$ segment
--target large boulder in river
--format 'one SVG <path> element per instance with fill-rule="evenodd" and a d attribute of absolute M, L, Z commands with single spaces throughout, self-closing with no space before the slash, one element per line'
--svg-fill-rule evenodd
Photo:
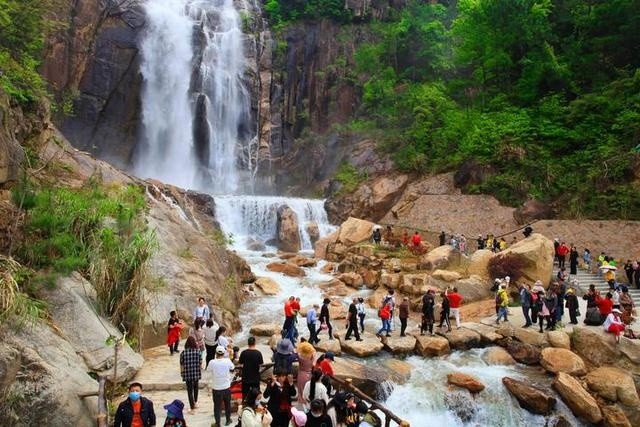
<path fill-rule="evenodd" d="M 280 291 L 280 287 L 276 281 L 270 278 L 266 277 L 260 277 L 255 282 L 255 286 L 261 290 L 263 294 L 268 295 L 277 295 Z"/>
<path fill-rule="evenodd" d="M 485 389 L 485 386 L 479 380 L 472 376 L 461 372 L 452 372 L 447 375 L 447 380 L 448 384 L 454 385 L 468 390 L 473 394 L 478 393 Z"/>
<path fill-rule="evenodd" d="M 469 329 L 463 328 L 458 329 L 454 329 L 450 332 L 439 332 L 438 334 L 446 338 L 449 342 L 451 349 L 456 350 L 467 350 L 481 346 L 481 337 L 479 333 Z"/>
<path fill-rule="evenodd" d="M 602 419 L 602 414 L 597 402 L 584 388 L 579 381 L 570 375 L 560 372 L 553 382 L 553 386 L 561 396 L 563 400 L 576 416 L 584 419 L 590 423 L 599 423 Z"/>
<path fill-rule="evenodd" d="M 437 357 L 445 355 L 450 353 L 451 349 L 449 345 L 449 342 L 446 338 L 438 336 L 416 336 L 416 349 L 417 353 L 425 357 Z"/>
<path fill-rule="evenodd" d="M 542 350 L 540 363 L 547 371 L 555 374 L 561 372 L 576 376 L 581 376 L 586 374 L 586 367 L 583 360 L 577 355 L 566 349 L 549 347 Z"/>
<path fill-rule="evenodd" d="M 338 280 L 342 281 L 346 285 L 357 289 L 361 287 L 363 283 L 363 279 L 361 275 L 357 273 L 353 272 L 344 273 L 338 276 Z"/>
<path fill-rule="evenodd" d="M 320 259 L 327 259 L 327 250 L 330 244 L 332 244 L 336 242 L 338 235 L 338 230 L 337 230 L 317 240 L 314 245 L 314 254 L 315 258 Z"/>
<path fill-rule="evenodd" d="M 516 363 L 512 356 L 504 349 L 501 347 L 489 347 L 482 356 L 482 360 L 489 365 L 513 365 Z"/>
<path fill-rule="evenodd" d="M 633 378 L 630 374 L 618 368 L 607 366 L 602 366 L 588 373 L 586 377 L 588 388 L 602 397 L 612 402 L 619 402 L 628 406 L 640 409 L 640 402 Z"/>
<path fill-rule="evenodd" d="M 549 343 L 552 347 L 568 349 L 569 351 L 571 348 L 571 343 L 569 335 L 565 331 L 560 330 L 547 331 L 547 338 Z"/>
<path fill-rule="evenodd" d="M 420 266 L 425 269 L 428 270 L 447 269 L 455 267 L 459 265 L 461 261 L 461 252 L 449 245 L 444 245 L 435 248 L 423 256 L 420 261 Z"/>
<path fill-rule="evenodd" d="M 329 339 L 327 333 L 322 333 L 320 342 L 316 343 L 314 346 L 318 351 L 322 352 L 326 352 L 330 351 L 339 356 L 342 352 L 340 341 L 337 339 Z"/>
<path fill-rule="evenodd" d="M 281 324 L 270 323 L 268 324 L 255 324 L 251 326 L 250 330 L 250 334 L 256 336 L 266 336 L 270 337 L 281 332 L 282 328 Z"/>
<path fill-rule="evenodd" d="M 278 272 L 292 277 L 302 277 L 307 276 L 303 269 L 293 264 L 286 262 L 274 262 L 266 265 L 267 269 L 274 272 Z"/>
<path fill-rule="evenodd" d="M 491 263 L 510 257 L 516 257 L 523 261 L 523 266 L 518 270 L 519 280 L 532 283 L 540 279 L 545 285 L 549 283 L 553 272 L 553 263 L 554 249 L 552 241 L 541 234 L 535 233 L 528 237 L 518 242 L 492 257 Z"/>
<path fill-rule="evenodd" d="M 631 427 L 639 424 L 632 424 L 627 416 L 623 410 L 617 405 L 601 405 L 600 408 L 602 412 L 603 416 L 603 420 L 602 424 L 607 427 Z"/>
<path fill-rule="evenodd" d="M 539 348 L 533 345 L 520 342 L 515 340 L 507 339 L 506 350 L 517 362 L 529 365 L 534 365 L 539 363 L 541 355 Z"/>
<path fill-rule="evenodd" d="M 389 380 L 392 376 L 390 373 L 383 369 L 361 363 L 351 358 L 337 357 L 333 363 L 334 372 L 336 377 L 343 380 L 352 379 L 352 384 L 367 394 L 375 399 L 384 399 L 384 388 L 380 386 L 384 383 L 390 385 Z"/>
<path fill-rule="evenodd" d="M 298 219 L 296 213 L 288 205 L 282 205 L 277 208 L 277 243 L 278 249 L 287 252 L 295 252 L 299 251 L 301 247 L 300 240 Z"/>
<path fill-rule="evenodd" d="M 526 382 L 507 377 L 503 377 L 502 382 L 509 391 L 518 401 L 521 407 L 535 414 L 546 415 L 550 414 L 556 406 L 556 399 L 552 396 L 532 386 Z"/>
<path fill-rule="evenodd" d="M 378 354 L 383 348 L 383 343 L 374 336 L 367 334 L 362 334 L 361 337 L 362 341 L 357 341 L 353 335 L 348 341 L 343 338 L 340 341 L 343 352 L 345 352 L 358 357 L 366 357 Z"/>
<path fill-rule="evenodd" d="M 416 338 L 410 335 L 407 335 L 403 337 L 395 335 L 393 335 L 390 337 L 382 336 L 382 342 L 387 350 L 395 354 L 405 354 L 412 353 L 416 346 Z"/>
<path fill-rule="evenodd" d="M 375 224 L 369 221 L 364 220 L 352 217 L 349 217 L 346 221 L 341 224 L 338 230 L 337 241 L 347 246 L 352 246 L 358 243 L 371 239 L 373 228 Z"/>

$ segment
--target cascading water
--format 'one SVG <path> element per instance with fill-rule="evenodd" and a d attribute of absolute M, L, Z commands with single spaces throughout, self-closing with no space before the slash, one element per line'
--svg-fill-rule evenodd
<path fill-rule="evenodd" d="M 310 223 L 315 223 L 318 227 L 320 236 L 324 236 L 334 229 L 328 222 L 323 200 L 262 196 L 221 196 L 215 198 L 216 204 L 216 216 L 226 233 L 232 234 L 235 247 L 243 250 L 248 242 L 255 240 L 267 242 L 275 237 L 277 226 L 277 210 L 280 205 L 288 205 L 296 214 L 298 221 L 300 240 L 302 250 L 313 250 L 308 228 Z"/>
<path fill-rule="evenodd" d="M 257 163 L 255 158 L 256 140 L 250 112 L 250 96 L 243 82 L 245 63 L 240 17 L 231 0 L 148 0 L 145 5 L 147 17 L 147 33 L 141 46 L 143 60 L 141 70 L 144 81 L 142 96 L 142 136 L 134 161 L 134 169 L 138 175 L 155 178 L 180 186 L 216 194 L 237 194 L 251 189 Z"/>

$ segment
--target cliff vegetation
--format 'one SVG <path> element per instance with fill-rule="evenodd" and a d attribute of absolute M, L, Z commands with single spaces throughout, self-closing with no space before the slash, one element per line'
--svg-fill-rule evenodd
<path fill-rule="evenodd" d="M 375 138 L 382 149 L 391 155 L 398 170 L 422 175 L 456 170 L 456 184 L 468 193 L 492 194 L 504 204 L 516 206 L 529 199 L 555 204 L 563 217 L 640 219 L 639 181 L 640 149 L 640 33 L 640 0 L 589 2 L 574 0 L 471 0 L 428 2 L 411 1 L 403 7 L 392 7 L 377 20 L 366 14 L 346 12 L 337 14 L 332 2 L 318 2 L 295 9 L 286 0 L 270 0 L 265 8 L 267 16 L 278 26 L 319 18 L 330 19 L 341 25 L 366 26 L 375 36 L 375 42 L 361 44 L 355 54 L 357 78 L 352 80 L 361 104 L 347 129 L 353 134 Z"/>

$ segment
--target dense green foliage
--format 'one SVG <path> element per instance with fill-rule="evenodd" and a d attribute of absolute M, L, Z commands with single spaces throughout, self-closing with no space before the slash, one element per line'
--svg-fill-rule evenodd
<path fill-rule="evenodd" d="M 285 25 L 303 19 L 317 19 L 324 18 L 331 19 L 337 22 L 349 22 L 351 15 L 344 7 L 344 0 L 266 0 L 264 4 L 264 9 L 270 21 L 272 27 L 276 28 L 280 28 Z"/>
<path fill-rule="evenodd" d="M 373 24 L 380 42 L 361 46 L 356 57 L 358 71 L 366 78 L 362 90 L 366 112 L 360 119 L 372 120 L 375 127 L 385 130 L 384 146 L 393 154 L 399 168 L 420 173 L 455 169 L 464 164 L 477 164 L 490 167 L 482 182 L 467 183 L 466 191 L 492 193 L 506 204 L 519 204 L 531 196 L 543 201 L 559 201 L 562 214 L 569 216 L 640 218 L 640 200 L 633 173 L 640 163 L 636 147 L 640 141 L 640 0 L 614 0 L 606 2 L 567 0 L 459 0 L 455 6 L 431 5 L 415 2 L 400 11 L 388 22 Z"/>
<path fill-rule="evenodd" d="M 35 101 L 44 94 L 44 83 L 37 71 L 43 44 L 43 38 L 45 25 L 43 17 L 48 0 L 0 0 L 0 86 L 14 99 L 23 104 L 27 104 Z"/>
<path fill-rule="evenodd" d="M 96 290 L 99 309 L 117 325 L 123 325 L 127 330 L 135 332 L 143 315 L 141 300 L 141 293 L 145 271 L 144 266 L 155 246 L 155 235 L 147 229 L 143 215 L 145 204 L 143 191 L 134 185 L 114 189 L 108 188 L 94 181 L 90 181 L 81 189 L 59 188 L 50 188 L 34 191 L 23 185 L 14 187 L 13 199 L 27 211 L 24 241 L 18 251 L 19 257 L 24 264 L 35 271 L 44 272 L 31 278 L 31 292 L 37 294 L 36 285 L 45 281 L 51 285 L 57 276 L 79 271 L 93 284 Z"/>

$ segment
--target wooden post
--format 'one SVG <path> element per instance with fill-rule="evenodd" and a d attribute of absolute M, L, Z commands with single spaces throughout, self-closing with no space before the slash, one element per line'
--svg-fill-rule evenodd
<path fill-rule="evenodd" d="M 99 381 L 98 404 L 97 427 L 108 427 L 108 415 L 106 393 L 105 394 L 106 384 L 106 377 L 100 375 Z"/>

